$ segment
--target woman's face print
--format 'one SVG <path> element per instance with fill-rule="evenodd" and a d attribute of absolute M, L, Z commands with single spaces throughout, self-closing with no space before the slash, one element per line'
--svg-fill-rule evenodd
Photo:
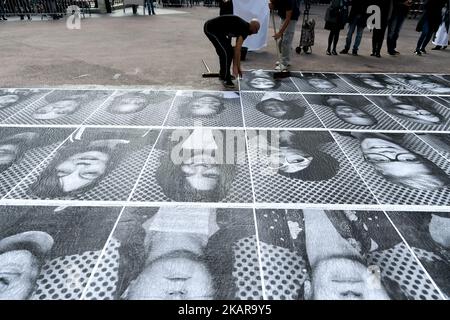
<path fill-rule="evenodd" d="M 79 106 L 79 102 L 74 100 L 61 100 L 41 107 L 34 111 L 33 118 L 39 120 L 51 120 L 60 118 L 66 115 L 71 114 L 76 111 Z"/>
<path fill-rule="evenodd" d="M 184 257 L 173 257 L 171 258 L 160 258 L 148 265 L 138 277 L 137 279 L 132 282 L 128 289 L 127 298 L 131 300 L 149 299 L 156 300 L 213 300 L 213 283 L 212 278 L 207 268 L 203 263 Z"/>
<path fill-rule="evenodd" d="M 427 124 L 439 124 L 442 122 L 439 116 L 436 114 L 417 106 L 411 104 L 403 103 L 399 103 L 391 106 L 397 114 L 408 118 L 412 121 Z"/>
<path fill-rule="evenodd" d="M 38 267 L 36 259 L 29 251 L 21 250 L 16 250 L 14 251 L 10 251 L 0 254 L 0 300 L 24 300 L 28 298 L 34 286 L 38 271 Z"/>
<path fill-rule="evenodd" d="M 190 104 L 191 112 L 194 116 L 212 116 L 218 114 L 221 107 L 222 103 L 219 98 L 210 96 L 204 96 L 206 97 L 201 97 L 197 99 L 196 99 Z"/>
<path fill-rule="evenodd" d="M 0 165 L 9 165 L 13 163 L 16 158 L 19 150 L 19 146 L 12 144 L 2 144 L 4 145 L 0 145 Z"/>
<path fill-rule="evenodd" d="M 376 170 L 385 175 L 399 177 L 413 177 L 422 174 L 431 174 L 432 168 L 430 167 L 417 156 L 415 154 L 393 142 L 379 138 L 366 138 L 361 143 L 361 149 L 366 160 L 374 166 Z"/>
<path fill-rule="evenodd" d="M 310 166 L 311 162 L 313 161 L 313 157 L 302 151 L 291 147 L 280 147 L 276 149 L 274 148 L 270 149 L 269 162 L 269 168 L 287 173 L 295 173 L 303 170 Z"/>
<path fill-rule="evenodd" d="M 144 97 L 140 97 L 136 96 L 135 97 L 131 96 L 132 97 L 127 97 L 123 98 L 119 97 L 117 98 L 119 102 L 110 109 L 113 113 L 120 114 L 128 114 L 138 112 L 145 108 L 147 101 Z"/>
<path fill-rule="evenodd" d="M 434 93 L 441 94 L 445 94 L 450 93 L 450 86 L 446 86 L 442 84 L 434 82 L 426 82 L 425 80 L 417 79 L 411 79 L 407 82 L 411 85 L 418 87 L 418 88 L 430 91 Z"/>
<path fill-rule="evenodd" d="M 336 87 L 336 85 L 330 81 L 326 79 L 320 78 L 309 78 L 311 79 L 307 79 L 308 84 L 314 88 L 323 90 L 332 89 Z"/>
<path fill-rule="evenodd" d="M 265 100 L 262 104 L 262 109 L 266 115 L 267 115 L 274 118 L 281 118 L 285 116 L 289 111 L 289 106 L 287 105 L 282 101 L 274 99 L 268 99 L 270 100 Z"/>
<path fill-rule="evenodd" d="M 358 108 L 351 106 L 343 101 L 342 103 L 335 106 L 335 113 L 339 119 L 351 124 L 359 126 L 369 126 L 373 125 L 377 123 L 376 119 L 371 115 L 365 112 Z"/>
<path fill-rule="evenodd" d="M 379 278 L 380 274 L 374 274 L 364 265 L 352 259 L 340 258 L 335 258 L 319 262 L 313 271 L 312 284 L 313 295 L 315 300 L 390 300 L 386 291 L 382 286 Z"/>
<path fill-rule="evenodd" d="M 75 191 L 94 183 L 98 179 L 105 174 L 108 162 L 110 158 L 108 154 L 97 151 L 87 151 L 89 152 L 80 153 L 73 155 L 61 163 L 56 168 L 56 173 L 64 192 L 68 192 Z"/>
<path fill-rule="evenodd" d="M 184 173 L 184 177 L 192 188 L 199 191 L 212 191 L 218 185 L 219 181 L 220 174 L 220 170 L 215 159 L 211 156 L 207 155 L 196 155 L 184 161 L 181 167 L 182 172 Z"/>
<path fill-rule="evenodd" d="M 274 80 L 269 78 L 263 77 L 254 77 L 250 82 L 250 86 L 256 89 L 263 90 L 267 90 L 272 89 L 274 88 L 276 84 Z"/>
<path fill-rule="evenodd" d="M 14 94 L 6 94 L 8 95 L 4 95 L 0 96 L 0 109 L 5 108 L 19 101 L 19 96 Z"/>
<path fill-rule="evenodd" d="M 385 89 L 385 86 L 379 81 L 374 78 L 368 77 L 364 77 L 360 78 L 360 80 L 367 85 L 374 89 L 381 90 L 381 89 Z"/>

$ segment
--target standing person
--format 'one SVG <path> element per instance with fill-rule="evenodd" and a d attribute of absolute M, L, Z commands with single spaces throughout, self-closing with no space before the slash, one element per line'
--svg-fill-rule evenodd
<path fill-rule="evenodd" d="M 233 73 L 236 77 L 242 75 L 240 63 L 241 59 L 241 50 L 244 40 L 250 35 L 258 33 L 260 26 L 258 19 L 252 19 L 249 23 L 237 16 L 233 15 L 223 15 L 207 21 L 204 26 L 204 32 L 208 38 L 213 44 L 219 57 L 220 65 L 220 79 L 224 82 L 224 86 L 228 88 L 234 88 L 234 85 L 230 71 L 231 63 L 233 63 Z M 236 44 L 234 50 L 231 43 L 232 38 L 236 38 Z"/>
<path fill-rule="evenodd" d="M 442 20 L 442 9 L 446 3 L 442 0 L 427 0 L 424 6 L 424 11 L 422 16 L 419 21 L 417 26 L 416 31 L 421 32 L 414 54 L 419 56 L 427 53 L 426 48 L 432 37 L 434 33 L 438 30 Z"/>
<path fill-rule="evenodd" d="M 390 19 L 388 20 L 387 39 L 387 49 L 389 55 L 397 55 L 401 54 L 396 50 L 397 45 L 397 41 L 399 37 L 400 31 L 406 18 L 412 3 L 412 0 L 393 0 L 393 10 Z"/>
<path fill-rule="evenodd" d="M 31 8 L 29 0 L 19 0 L 18 3 L 20 14 L 19 15 L 21 20 L 24 20 L 24 16 L 27 15 L 28 20 L 32 20 L 30 13 L 31 13 Z"/>
<path fill-rule="evenodd" d="M 343 54 L 347 54 L 350 49 L 353 35 L 356 29 L 356 36 L 352 52 L 354 56 L 358 56 L 358 51 L 366 24 L 367 8 L 367 0 L 351 0 L 351 9 L 348 21 L 349 21 L 348 33 L 347 35 L 345 48 L 339 53 Z"/>
<path fill-rule="evenodd" d="M 270 0 L 269 7 L 272 10 L 277 10 L 278 14 L 282 21 L 282 24 L 278 32 L 274 35 L 274 39 L 277 40 L 282 39 L 279 43 L 279 49 L 281 52 L 281 60 L 276 63 L 277 65 L 275 70 L 280 71 L 286 71 L 290 65 L 292 47 L 292 43 L 294 38 L 295 30 L 297 22 L 300 16 L 300 0 Z"/>
<path fill-rule="evenodd" d="M 154 4 L 153 5 L 153 0 L 145 0 L 144 6 L 145 5 L 147 6 L 148 14 L 151 15 L 155 15 Z"/>
<path fill-rule="evenodd" d="M 234 13 L 233 10 L 233 4 L 232 0 L 220 0 L 219 6 L 220 10 L 220 16 L 225 15 L 231 15 Z"/>
<path fill-rule="evenodd" d="M 381 51 L 384 40 L 389 18 L 389 14 L 391 10 L 392 6 L 392 0 L 372 0 L 370 5 L 377 5 L 380 9 L 380 28 L 374 28 L 373 32 L 372 41 L 372 52 L 371 56 L 378 57 L 376 58 L 381 58 Z"/>
<path fill-rule="evenodd" d="M 4 7 L 6 0 L 0 0 L 0 20 L 2 20 L 6 21 L 8 19 L 5 16 L 5 5 Z"/>
<path fill-rule="evenodd" d="M 325 22 L 325 29 L 330 31 L 328 41 L 328 45 L 326 53 L 328 55 L 338 55 L 336 49 L 339 38 L 340 30 L 344 29 L 346 23 L 348 18 L 348 0 L 332 0 L 332 1 L 326 13 Z M 333 47 L 331 50 L 331 45 Z"/>
<path fill-rule="evenodd" d="M 440 26 L 438 31 L 436 34 L 435 40 L 432 42 L 437 46 L 431 50 L 437 50 L 446 49 L 448 45 L 449 41 L 450 13 L 450 0 L 442 10 L 443 17 L 441 26 Z"/>

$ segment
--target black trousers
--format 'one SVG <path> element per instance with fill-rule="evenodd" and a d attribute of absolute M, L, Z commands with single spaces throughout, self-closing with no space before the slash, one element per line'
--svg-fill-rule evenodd
<path fill-rule="evenodd" d="M 206 23 L 204 27 L 204 31 L 209 40 L 211 41 L 214 46 L 219 57 L 220 67 L 220 71 L 219 73 L 221 78 L 226 81 L 231 81 L 231 74 L 230 70 L 233 59 L 234 51 L 231 43 L 231 39 L 220 33 L 208 30 L 208 23 Z"/>
<path fill-rule="evenodd" d="M 375 29 L 373 30 L 372 43 L 372 49 L 373 53 L 380 53 L 382 48 L 386 32 L 387 27 L 387 23 L 383 23 L 381 26 L 381 29 Z"/>

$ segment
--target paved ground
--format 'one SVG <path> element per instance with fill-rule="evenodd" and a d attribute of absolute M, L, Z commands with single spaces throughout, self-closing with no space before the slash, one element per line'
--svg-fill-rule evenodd
<path fill-rule="evenodd" d="M 201 61 L 202 57 L 213 67 L 216 63 L 215 52 L 202 33 L 203 21 L 218 14 L 218 9 L 212 8 L 196 7 L 192 8 L 173 9 L 185 14 L 163 14 L 155 16 L 124 16 L 120 13 L 113 16 L 94 17 L 83 20 L 81 30 L 68 30 L 65 26 L 65 21 L 41 21 L 37 18 L 30 22 L 12 21 L 0 24 L 0 31 L 2 71 L 0 75 L 0 87 L 34 86 L 40 87 L 59 85 L 124 85 L 204 89 L 221 89 L 216 80 L 205 80 L 200 78 L 203 68 Z M 416 21 L 407 21 L 400 39 L 399 48 L 403 55 L 399 57 L 386 57 L 379 59 L 370 57 L 370 32 L 365 34 L 361 50 L 362 56 L 356 58 L 351 56 L 329 57 L 324 54 L 327 35 L 323 28 L 324 7 L 312 7 L 312 14 L 318 23 L 314 53 L 309 56 L 295 56 L 292 69 L 309 71 L 362 72 L 442 72 L 450 59 L 450 52 L 436 52 L 424 57 L 415 57 L 411 53 L 418 35 L 414 30 Z M 267 49 L 260 53 L 252 53 L 244 66 L 246 68 L 271 68 L 275 57 L 274 43 L 270 41 Z M 341 47 L 344 40 L 344 32 L 341 38 Z"/>

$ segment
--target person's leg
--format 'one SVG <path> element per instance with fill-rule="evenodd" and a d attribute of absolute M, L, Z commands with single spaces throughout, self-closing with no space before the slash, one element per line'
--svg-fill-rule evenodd
<path fill-rule="evenodd" d="M 419 38 L 416 49 L 416 52 L 420 52 L 427 45 L 424 45 L 426 42 L 427 37 L 428 39 L 429 29 L 429 24 L 427 20 L 425 20 L 422 27 L 422 32 Z M 431 40 L 431 37 L 430 38 Z"/>
<path fill-rule="evenodd" d="M 400 32 L 402 28 L 406 18 L 406 14 L 400 13 L 402 14 L 397 15 L 397 19 L 394 31 L 393 32 L 392 43 L 393 51 L 396 51 L 397 46 L 397 42 L 399 38 Z"/>
<path fill-rule="evenodd" d="M 355 31 L 356 25 L 356 21 L 354 21 L 350 24 L 349 25 L 346 40 L 345 48 L 344 49 L 344 50 L 340 52 L 344 54 L 347 53 L 349 51 L 351 46 L 353 35 Z"/>
<path fill-rule="evenodd" d="M 331 48 L 334 37 L 334 30 L 332 29 L 329 34 L 328 40 L 327 53 L 328 54 L 330 55 L 331 53 Z"/>
<path fill-rule="evenodd" d="M 211 42 L 214 46 L 219 57 L 220 70 L 219 73 L 221 79 L 226 81 L 227 77 L 231 80 L 230 65 L 231 67 L 232 56 L 229 57 L 230 51 L 231 44 L 230 40 L 210 32 L 205 25 L 204 31 L 206 35 Z"/>
<path fill-rule="evenodd" d="M 291 57 L 292 45 L 295 33 L 295 29 L 297 21 L 295 20 L 291 20 L 288 26 L 283 35 L 283 37 L 281 41 L 281 59 L 280 63 L 284 66 L 289 66 L 291 62 Z"/>
<path fill-rule="evenodd" d="M 338 28 L 336 28 L 333 39 L 333 48 L 332 53 L 333 55 L 337 55 L 337 44 L 339 40 L 340 30 L 339 26 Z"/>
<path fill-rule="evenodd" d="M 149 0 L 149 2 L 151 10 L 152 15 L 155 15 L 155 12 L 153 0 Z M 150 14 L 150 9 L 149 12 Z"/>
<path fill-rule="evenodd" d="M 363 26 L 358 25 L 357 30 L 357 32 L 353 48 L 353 53 L 357 53 L 359 49 L 362 39 L 365 27 Z"/>
<path fill-rule="evenodd" d="M 387 33 L 387 37 L 386 41 L 387 45 L 387 50 L 389 54 L 393 54 L 395 49 L 394 42 L 395 33 L 397 28 L 398 17 L 393 12 L 393 16 L 389 19 L 388 24 Z"/>

